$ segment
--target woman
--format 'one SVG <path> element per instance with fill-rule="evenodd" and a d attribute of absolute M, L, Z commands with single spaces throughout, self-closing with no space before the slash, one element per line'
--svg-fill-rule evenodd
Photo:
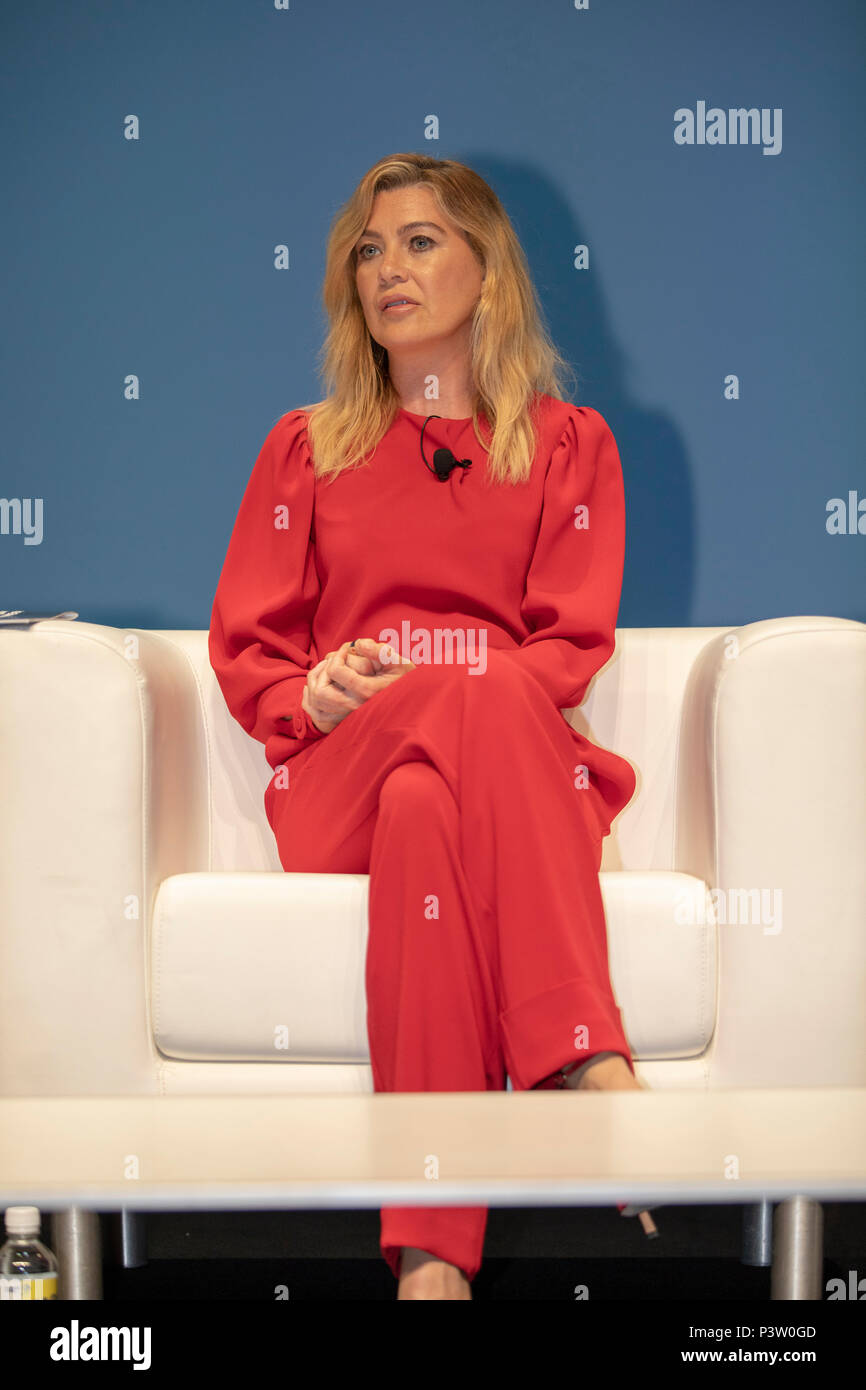
<path fill-rule="evenodd" d="M 327 399 L 286 413 L 269 431 L 245 491 L 215 596 L 209 642 L 210 661 L 231 713 L 264 747 L 274 774 L 265 794 L 266 812 L 286 871 L 370 873 L 369 937 L 366 961 L 367 1026 L 375 1091 L 461 1091 L 544 1086 L 638 1088 L 611 983 L 599 879 L 602 840 L 636 788 L 632 766 L 572 729 L 560 711 L 580 704 L 590 680 L 613 654 L 624 552 L 623 484 L 617 446 L 600 413 L 562 401 L 558 372 L 565 364 L 545 334 L 521 247 L 498 197 L 474 171 L 453 161 L 400 153 L 377 162 L 335 218 L 328 245 L 323 301 L 331 324 L 324 355 Z M 382 1208 L 380 1249 L 399 1282 L 397 1298 L 469 1298 L 482 1253 L 487 1208 Z"/>

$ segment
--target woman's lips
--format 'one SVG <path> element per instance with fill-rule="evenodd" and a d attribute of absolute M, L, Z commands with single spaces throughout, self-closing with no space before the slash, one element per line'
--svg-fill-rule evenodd
<path fill-rule="evenodd" d="M 382 312 L 388 314 L 401 315 L 419 306 L 413 302 L 385 306 Z"/>

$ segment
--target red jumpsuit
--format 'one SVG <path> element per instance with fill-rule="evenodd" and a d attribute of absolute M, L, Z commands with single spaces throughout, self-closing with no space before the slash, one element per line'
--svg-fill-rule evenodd
<path fill-rule="evenodd" d="M 315 478 L 303 411 L 290 411 L 269 430 L 244 494 L 215 595 L 209 637 L 209 658 L 229 709 L 250 735 L 263 742 L 274 775 L 265 791 L 265 808 L 285 871 L 369 873 L 369 931 L 366 964 L 367 1025 L 374 1091 L 474 1091 L 531 1088 L 566 1064 L 607 1049 L 632 1059 L 610 983 L 605 920 L 598 879 L 603 838 L 636 789 L 630 763 L 572 729 L 560 711 L 580 704 L 590 680 L 613 653 L 624 556 L 625 522 L 621 466 L 615 439 L 600 413 L 543 395 L 538 397 L 539 444 L 527 482 L 493 484 L 470 420 L 430 419 L 424 432 L 424 456 L 443 445 L 473 465 L 440 482 L 423 463 L 418 443 L 426 416 L 402 410 L 370 461 L 326 481 Z M 362 636 L 388 643 L 416 664 L 323 735 L 300 706 L 307 672 L 329 651 Z M 380 1250 L 397 1277 L 403 1245 L 424 1249 L 475 1277 L 481 1263 L 486 1207 L 383 1207 Z M 419 1146 L 418 1175 L 429 1175 L 437 1143 L 433 1134 Z"/>

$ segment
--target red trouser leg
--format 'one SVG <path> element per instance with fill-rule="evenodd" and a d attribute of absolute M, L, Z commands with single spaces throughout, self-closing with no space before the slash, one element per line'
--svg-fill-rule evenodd
<path fill-rule="evenodd" d="M 369 1042 L 375 1090 L 393 1092 L 503 1090 L 505 1080 L 498 1034 L 496 983 L 491 966 L 491 931 L 484 932 L 459 852 L 459 810 L 446 783 L 433 764 L 415 761 L 399 765 L 383 782 L 370 861 L 370 933 L 366 964 Z M 381 1251 L 395 1275 L 399 1276 L 401 1247 L 416 1247 L 460 1267 L 471 1281 L 480 1267 L 487 1217 L 487 1207 L 384 1207 L 381 1213 Z M 435 1133 L 428 1134 L 418 1146 L 417 1174 L 427 1176 L 440 1157 Z M 449 1175 L 437 1168 L 430 1180 Z"/>
<path fill-rule="evenodd" d="M 476 676 L 466 667 L 423 665 L 395 680 L 289 765 L 289 790 L 267 789 L 266 806 L 286 871 L 371 873 L 366 983 L 371 1060 L 375 1090 L 501 1090 L 503 1061 L 515 1089 L 528 1089 L 565 1064 L 604 1050 L 620 1052 L 634 1070 L 609 978 L 606 933 L 598 876 L 601 846 L 595 786 L 577 789 L 573 775 L 578 750 L 572 732 L 534 679 L 503 653 L 488 651 L 488 670 Z M 382 1252 L 396 1276 L 403 1244 L 423 1249 L 462 1268 L 471 1279 L 480 1267 L 486 1208 L 382 1208 Z M 625 806 L 634 788 L 633 774 L 617 795 Z M 437 1153 L 434 1135 L 426 1152 Z"/>

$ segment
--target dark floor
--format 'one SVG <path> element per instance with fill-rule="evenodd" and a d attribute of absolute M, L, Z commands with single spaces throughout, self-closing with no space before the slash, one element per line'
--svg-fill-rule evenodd
<path fill-rule="evenodd" d="M 598 1300 L 628 1300 L 769 1301 L 770 1271 L 746 1269 L 734 1260 L 651 1261 L 492 1259 L 486 1262 L 473 1284 L 473 1300 L 575 1300 L 578 1296 Z M 283 1296 L 292 1300 L 395 1301 L 397 1284 L 382 1262 L 369 1260 L 210 1260 L 194 1261 L 162 1260 L 149 1263 L 143 1270 L 106 1271 L 103 1296 L 106 1302 L 211 1300 L 272 1302 Z M 825 1278 L 845 1273 L 825 1265 Z"/>
<path fill-rule="evenodd" d="M 770 1270 L 741 1263 L 743 1209 L 732 1204 L 713 1206 L 661 1207 L 653 1213 L 660 1238 L 648 1240 L 636 1219 L 622 1218 L 615 1208 L 508 1208 L 489 1211 L 484 1264 L 472 1287 L 477 1300 L 543 1299 L 646 1300 L 770 1300 Z M 277 1300 L 281 1288 L 291 1300 L 395 1300 L 396 1282 L 378 1251 L 379 1215 L 377 1210 L 312 1212 L 175 1212 L 146 1214 L 148 1263 L 140 1268 L 118 1268 L 111 1217 L 102 1216 L 105 1251 L 104 1300 Z M 866 1278 L 866 1204 L 824 1204 L 824 1279 Z"/>

